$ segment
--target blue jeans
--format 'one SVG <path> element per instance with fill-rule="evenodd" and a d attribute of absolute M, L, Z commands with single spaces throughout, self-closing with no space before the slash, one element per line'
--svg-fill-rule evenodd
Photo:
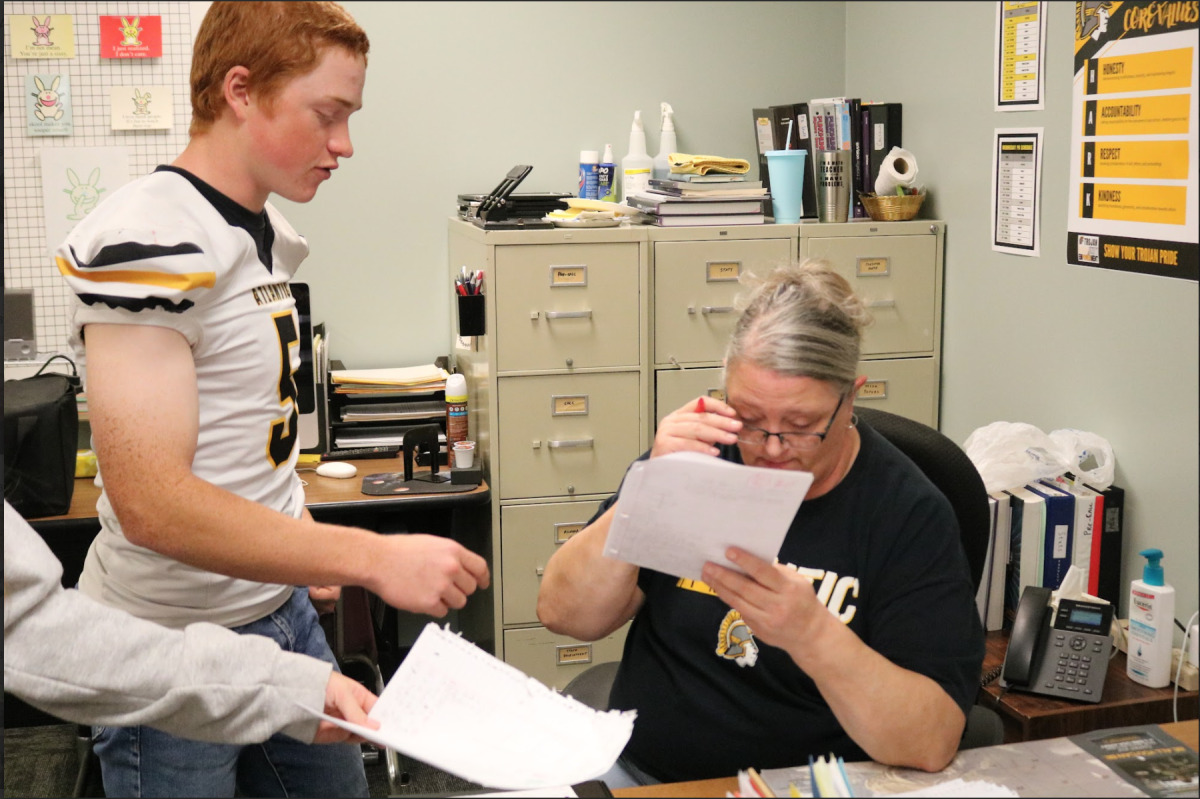
<path fill-rule="evenodd" d="M 358 744 L 318 745 L 304 744 L 279 733 L 257 745 L 216 744 L 183 739 L 146 726 L 134 727 L 93 729 L 94 750 L 101 762 L 105 794 L 109 797 L 233 797 L 236 791 L 250 797 L 368 797 L 368 787 Z M 296 588 L 288 602 L 272 614 L 232 630 L 240 634 L 262 635 L 276 641 L 285 651 L 302 653 L 336 665 L 306 588 Z"/>

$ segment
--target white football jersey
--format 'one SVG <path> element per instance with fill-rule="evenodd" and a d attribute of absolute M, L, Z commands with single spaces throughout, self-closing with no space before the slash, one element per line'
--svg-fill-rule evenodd
<path fill-rule="evenodd" d="M 198 385 L 199 431 L 192 472 L 205 481 L 298 519 L 304 507 L 303 487 L 294 470 L 298 449 L 298 408 L 293 374 L 299 366 L 299 321 L 288 283 L 308 251 L 306 242 L 269 203 L 262 214 L 253 213 L 188 173 L 171 167 L 159 167 L 158 171 L 123 186 L 79 223 L 56 253 L 56 262 L 74 294 L 70 312 L 72 349 L 85 370 L 84 325 L 105 323 L 153 325 L 179 330 L 191 346 Z M 98 601 L 175 628 L 200 620 L 233 627 L 264 617 L 285 603 L 293 587 L 236 579 L 192 567 L 126 541 L 105 492 L 96 505 L 102 529 L 89 550 L 79 588 Z M 103 488 L 103 460 L 96 484 Z"/>

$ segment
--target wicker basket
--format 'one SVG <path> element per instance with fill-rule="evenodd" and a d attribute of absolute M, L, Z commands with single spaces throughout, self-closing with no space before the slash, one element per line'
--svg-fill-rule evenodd
<path fill-rule="evenodd" d="M 881 196 L 864 194 L 860 194 L 863 205 L 871 219 L 877 221 L 907 221 L 916 217 L 925 198 L 925 192 L 917 195 L 895 196 Z"/>

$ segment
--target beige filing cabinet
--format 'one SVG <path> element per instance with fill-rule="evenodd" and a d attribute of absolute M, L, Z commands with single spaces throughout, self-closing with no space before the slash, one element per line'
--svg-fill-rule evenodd
<path fill-rule="evenodd" d="M 619 659 L 626 628 L 599 642 L 580 642 L 550 633 L 537 622 L 536 601 L 542 571 L 557 547 L 583 526 L 603 500 L 616 490 L 627 466 L 649 446 L 660 418 L 700 394 L 722 396 L 721 359 L 737 316 L 734 299 L 746 289 L 737 282 L 744 272 L 764 272 L 808 254 L 827 257 L 871 304 L 876 321 L 865 336 L 861 369 L 870 379 L 857 400 L 937 426 L 940 373 L 943 224 L 939 222 L 817 224 L 673 228 L 640 226 L 584 230 L 486 231 L 452 218 L 448 230 L 448 268 L 453 275 L 463 266 L 484 271 L 485 334 L 452 339 L 456 366 L 467 377 L 470 433 L 492 489 L 491 590 L 471 601 L 493 602 L 493 627 L 473 635 L 495 642 L 496 656 L 559 688 L 589 664 Z M 457 334 L 458 300 L 453 302 L 452 324 Z"/>
<path fill-rule="evenodd" d="M 944 244 L 945 224 L 937 220 L 917 220 L 905 222 L 861 222 L 842 224 L 800 224 L 799 255 L 825 258 L 847 279 L 871 310 L 875 320 L 864 333 L 859 372 L 869 377 L 856 399 L 858 405 L 888 411 L 938 428 L 939 418 Z"/>
<path fill-rule="evenodd" d="M 453 275 L 463 266 L 484 271 L 485 334 L 459 337 L 457 299 L 452 314 L 454 364 L 467 378 L 469 430 L 493 493 L 491 551 L 486 554 L 494 583 L 487 596 L 469 600 L 493 603 L 493 627 L 474 635 L 494 642 L 496 656 L 559 689 L 590 664 L 620 659 L 626 627 L 598 642 L 584 642 L 553 634 L 537 622 L 536 600 L 544 565 L 562 543 L 586 524 L 603 500 L 616 491 L 627 467 L 649 446 L 650 373 L 648 347 L 648 243 L 642 227 L 581 230 L 486 231 L 454 218 L 448 227 L 448 268 Z"/>

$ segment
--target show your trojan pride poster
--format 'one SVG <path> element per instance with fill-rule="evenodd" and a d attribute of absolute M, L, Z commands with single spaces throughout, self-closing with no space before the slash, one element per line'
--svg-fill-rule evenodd
<path fill-rule="evenodd" d="M 1067 259 L 1072 264 L 1191 280 L 1198 280 L 1198 232 L 1197 130 L 1198 36 L 1200 32 L 1200 0 L 1084 0 L 1076 3 Z"/>

